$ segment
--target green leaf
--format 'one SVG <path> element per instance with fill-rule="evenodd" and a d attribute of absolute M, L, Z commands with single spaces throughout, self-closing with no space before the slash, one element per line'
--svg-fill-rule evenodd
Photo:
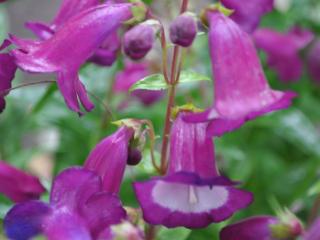
<path fill-rule="evenodd" d="M 163 75 L 161 74 L 154 74 L 146 77 L 140 80 L 133 85 L 130 89 L 130 91 L 133 91 L 138 89 L 149 90 L 164 90 L 168 88 L 169 86 L 166 82 Z M 179 82 L 179 84 L 191 83 L 195 82 L 204 81 L 210 81 L 211 79 L 210 77 L 203 75 L 193 71 L 182 71 L 180 75 Z"/>
<path fill-rule="evenodd" d="M 189 70 L 187 71 L 182 71 L 180 75 L 179 82 L 180 83 L 187 83 L 203 81 L 210 81 L 211 79 L 211 78 L 202 74 L 193 71 L 189 71 Z"/>
<path fill-rule="evenodd" d="M 152 74 L 154 75 L 150 75 L 140 80 L 133 85 L 130 89 L 130 91 L 133 91 L 138 89 L 151 90 L 164 90 L 168 88 L 168 86 L 162 74 Z"/>
<path fill-rule="evenodd" d="M 320 181 L 317 181 L 308 191 L 308 195 L 311 196 L 316 195 L 320 193 Z"/>
<path fill-rule="evenodd" d="M 179 240 L 185 240 L 190 235 L 191 231 L 190 229 L 184 228 L 181 227 L 181 228 L 170 229 L 163 227 L 159 230 L 157 238 L 157 240 L 166 240 L 170 239 Z"/>

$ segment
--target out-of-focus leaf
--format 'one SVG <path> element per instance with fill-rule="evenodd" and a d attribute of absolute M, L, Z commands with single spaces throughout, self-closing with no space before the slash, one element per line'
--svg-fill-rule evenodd
<path fill-rule="evenodd" d="M 2 42 L 7 35 L 8 27 L 8 18 L 7 13 L 5 7 L 5 6 L 0 4 L 0 43 Z"/>
<path fill-rule="evenodd" d="M 316 195 L 320 193 L 320 180 L 316 182 L 308 191 L 308 195 L 311 196 Z"/>
<path fill-rule="evenodd" d="M 180 228 L 170 229 L 163 227 L 159 230 L 157 238 L 157 240 L 166 240 L 170 239 L 179 240 L 185 240 L 190 235 L 191 231 L 191 230 L 184 228 Z"/>

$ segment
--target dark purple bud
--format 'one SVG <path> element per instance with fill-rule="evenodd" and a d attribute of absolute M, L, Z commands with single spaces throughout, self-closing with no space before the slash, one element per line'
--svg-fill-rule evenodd
<path fill-rule="evenodd" d="M 194 14 L 190 13 L 191 12 L 187 12 L 179 16 L 171 23 L 170 28 L 170 38 L 172 42 L 173 43 L 179 45 L 183 47 L 189 47 L 193 42 L 196 36 L 197 32 L 197 23 Z"/>
<path fill-rule="evenodd" d="M 148 21 L 142 23 L 134 27 L 125 33 L 124 38 L 124 50 L 125 54 L 131 58 L 131 59 L 136 60 L 143 58 L 152 48 L 155 40 L 155 37 L 159 23 L 156 21 L 152 20 L 148 20 Z"/>
<path fill-rule="evenodd" d="M 129 165 L 134 166 L 139 164 L 142 159 L 142 155 L 140 151 L 136 148 L 129 148 L 127 163 Z"/>

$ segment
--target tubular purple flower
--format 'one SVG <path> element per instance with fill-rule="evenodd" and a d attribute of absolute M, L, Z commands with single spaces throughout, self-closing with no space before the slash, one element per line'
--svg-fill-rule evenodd
<path fill-rule="evenodd" d="M 268 57 L 267 61 L 268 65 L 272 68 L 278 73 L 279 77 L 282 81 L 287 82 L 295 81 L 299 80 L 302 74 L 303 68 L 303 61 L 299 55 L 299 51 L 306 47 L 312 40 L 314 36 L 312 32 L 295 27 L 287 33 L 282 33 L 269 29 L 258 29 L 253 35 L 256 44 L 258 48 L 260 48 L 266 52 Z"/>
<path fill-rule="evenodd" d="M 123 45 L 125 54 L 129 57 L 134 60 L 138 60 L 146 56 L 147 53 L 152 49 L 155 39 L 157 24 L 154 20 L 149 20 L 147 21 L 139 24 L 131 29 L 125 33 L 123 41 Z"/>
<path fill-rule="evenodd" d="M 129 143 L 132 138 L 134 133 L 133 129 L 123 126 L 118 131 L 101 141 L 89 155 L 84 165 L 84 168 L 95 172 L 101 177 L 103 184 L 103 189 L 107 192 L 118 193 L 125 169 L 127 163 L 128 155 Z"/>
<path fill-rule="evenodd" d="M 226 7 L 232 10 L 234 10 L 234 12 L 231 16 L 231 17 L 236 23 L 240 25 L 243 30 L 249 33 L 252 33 L 258 26 L 260 22 L 261 17 L 272 10 L 273 8 L 274 0 L 247 0 L 244 2 L 237 0 L 221 0 L 222 4 Z"/>
<path fill-rule="evenodd" d="M 320 84 L 320 40 L 317 40 L 309 51 L 308 53 L 307 60 L 307 65 L 309 74 L 314 81 L 319 84 Z"/>
<path fill-rule="evenodd" d="M 20 39 L 12 36 L 11 40 L 18 48 L 11 52 L 18 66 L 25 71 L 40 73 L 56 73 L 58 85 L 62 93 L 69 108 L 74 111 L 82 114 L 78 101 L 79 99 L 86 111 L 92 110 L 94 106 L 89 99 L 84 86 L 80 81 L 78 75 L 78 71 L 80 67 L 99 47 L 105 39 L 113 33 L 120 25 L 123 21 L 127 20 L 131 17 L 130 4 L 117 4 L 113 5 L 107 4 L 103 4 L 83 11 L 70 19 L 50 38 L 44 41 L 36 41 Z"/>
<path fill-rule="evenodd" d="M 84 240 L 97 239 L 103 232 L 107 232 L 110 225 L 117 224 L 126 217 L 126 213 L 121 204 L 118 194 L 127 162 L 129 142 L 133 136 L 133 129 L 123 126 L 117 132 L 101 141 L 91 153 L 86 161 L 84 168 L 74 167 L 65 170 L 56 177 L 52 187 L 49 204 L 38 201 L 31 201 L 15 205 L 8 213 L 5 218 L 4 223 L 5 232 L 10 239 L 17 240 L 27 240 L 39 234 L 43 234 L 50 240 L 71 239 Z"/>
<path fill-rule="evenodd" d="M 186 118 L 187 121 L 194 122 L 209 122 L 207 134 L 211 136 L 220 136 L 241 126 L 247 121 L 255 118 L 261 115 L 277 110 L 287 108 L 296 94 L 292 92 L 284 92 L 273 90 L 269 87 L 254 46 L 250 36 L 245 32 L 233 21 L 217 11 L 213 11 L 207 13 L 210 26 L 209 37 L 210 55 L 212 63 L 212 69 L 214 76 L 214 106 L 204 112 L 195 114 Z"/>
<path fill-rule="evenodd" d="M 270 226 L 279 222 L 277 218 L 272 216 L 259 216 L 257 217 L 252 217 L 228 226 L 224 227 L 220 233 L 220 240 L 233 240 L 235 239 L 240 240 L 271 240 L 272 233 L 271 232 Z"/>
<path fill-rule="evenodd" d="M 194 14 L 190 13 L 191 12 L 186 12 L 176 18 L 170 25 L 170 38 L 172 43 L 179 45 L 183 47 L 187 47 L 191 46 L 197 34 L 197 23 Z"/>
<path fill-rule="evenodd" d="M 0 54 L 0 113 L 4 110 L 6 103 L 4 98 L 9 92 L 10 91 L 6 91 L 11 88 L 11 83 L 14 78 L 15 74 L 17 68 L 13 58 L 8 54 Z"/>
<path fill-rule="evenodd" d="M 189 228 L 202 228 L 207 226 L 213 222 L 220 222 L 230 217 L 238 210 L 246 207 L 252 202 L 253 198 L 252 194 L 246 191 L 240 190 L 234 187 L 235 183 L 219 175 L 218 171 L 215 164 L 213 143 L 211 139 L 206 137 L 206 123 L 200 123 L 196 124 L 184 122 L 183 116 L 191 113 L 180 113 L 172 125 L 171 135 L 169 163 L 169 167 L 167 175 L 163 177 L 156 177 L 146 182 L 134 183 L 135 192 L 143 212 L 143 216 L 146 222 L 155 225 L 160 224 L 170 228 L 181 226 Z"/>
<path fill-rule="evenodd" d="M 273 240 L 290 239 L 294 239 L 302 233 L 303 229 L 301 224 L 295 217 L 282 220 L 272 216 L 256 216 L 235 223 L 227 226 L 222 229 L 220 233 L 220 240 L 235 240 L 233 239 L 241 240 Z"/>
<path fill-rule="evenodd" d="M 118 72 L 115 77 L 115 83 L 113 87 L 115 92 L 121 92 L 125 93 L 129 92 L 130 87 L 138 81 L 150 75 L 149 64 L 148 62 L 132 63 L 134 62 L 126 62 L 125 67 L 122 71 Z M 161 99 L 163 95 L 163 91 L 145 90 L 136 90 L 131 93 L 131 95 L 139 99 L 144 105 L 148 106 L 153 104 Z"/>
<path fill-rule="evenodd" d="M 15 202 L 21 202 L 34 199 L 38 199 L 46 190 L 45 189 L 40 182 L 38 178 L 31 175 L 21 170 L 11 166 L 5 162 L 0 160 L 0 193 L 6 196 L 10 199 Z"/>

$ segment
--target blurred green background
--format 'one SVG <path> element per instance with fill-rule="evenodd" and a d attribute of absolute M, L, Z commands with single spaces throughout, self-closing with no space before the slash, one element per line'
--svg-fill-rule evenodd
<path fill-rule="evenodd" d="M 294 100 L 293 106 L 288 109 L 259 118 L 246 124 L 240 129 L 215 140 L 217 160 L 222 173 L 233 179 L 243 181 L 243 187 L 253 192 L 256 200 L 250 207 L 236 214 L 231 220 L 218 224 L 213 224 L 205 229 L 192 231 L 184 229 L 169 230 L 161 229 L 158 239 L 193 240 L 218 239 L 217 235 L 220 228 L 229 222 L 246 217 L 259 214 L 274 214 L 273 210 L 276 203 L 289 208 L 306 222 L 315 198 L 320 191 L 320 86 L 313 82 L 305 71 L 299 82 L 287 84 L 280 82 L 275 73 L 265 65 L 265 55 L 260 53 L 270 85 L 276 89 L 292 89 L 300 96 Z M 126 96 L 107 96 L 115 73 L 123 67 L 122 60 L 120 59 L 112 68 L 102 68 L 89 63 L 81 69 L 81 77 L 87 87 L 96 97 L 92 98 L 96 106 L 95 111 L 80 118 L 75 114 L 67 109 L 59 92 L 55 90 L 55 86 L 42 84 L 13 91 L 7 98 L 7 108 L 0 116 L 0 158 L 37 175 L 49 186 L 52 177 L 68 166 L 82 164 L 90 151 L 100 139 L 114 131 L 114 127 L 106 122 L 103 101 L 111 108 L 116 120 L 127 117 L 151 119 L 159 136 L 162 132 L 166 103 L 165 99 L 150 107 L 143 106 L 138 102 L 132 102 L 128 108 L 120 110 L 117 107 Z M 320 36 L 320 2 L 316 0 L 280 0 L 275 10 L 263 18 L 262 26 L 284 31 L 297 24 L 313 31 L 316 35 Z M 19 0 L 0 5 L 0 39 L 3 40 L 8 32 L 24 36 L 30 36 L 22 28 L 23 22 L 28 19 L 38 19 L 46 21 L 52 18 L 60 1 Z M 125 205 L 138 206 L 131 188 L 131 180 L 144 179 L 153 174 L 147 149 L 142 162 L 138 167 L 128 169 L 121 193 L 122 199 Z M 199 106 L 205 108 L 211 103 L 212 87 L 210 82 L 179 87 L 176 100 L 179 105 L 191 100 Z M 184 69 L 192 68 L 209 76 L 211 72 L 206 39 L 206 35 L 201 35 L 197 39 L 184 64 Z M 54 76 L 25 75 L 19 71 L 13 85 L 18 85 L 23 82 L 50 79 Z M 10 201 L 0 195 L 0 219 L 11 205 Z M 154 0 L 158 13 L 169 2 Z M 307 49 L 300 54 L 303 57 Z M 161 16 L 170 19 L 171 16 Z M 154 55 L 160 54 L 155 50 Z"/>

